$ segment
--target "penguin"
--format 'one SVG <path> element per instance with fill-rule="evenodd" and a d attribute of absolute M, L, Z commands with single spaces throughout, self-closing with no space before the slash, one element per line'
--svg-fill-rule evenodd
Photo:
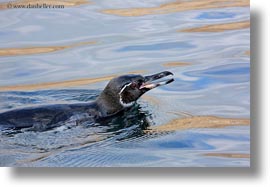
<path fill-rule="evenodd" d="M 156 74 L 145 76 L 132 74 L 124 75 L 111 79 L 107 85 L 95 101 L 88 103 L 66 104 L 58 104 L 35 107 L 31 107 L 7 111 L 0 114 L 0 130 L 30 128 L 39 131 L 47 130 L 53 128 L 60 126 L 71 120 L 78 122 L 85 120 L 93 123 L 100 120 L 111 118 L 119 114 L 123 111 L 131 108 L 141 96 L 150 90 L 160 86 L 168 84 L 174 81 L 174 79 L 170 78 L 163 80 L 162 78 L 173 75 L 174 74 L 168 71 L 164 71 Z"/>

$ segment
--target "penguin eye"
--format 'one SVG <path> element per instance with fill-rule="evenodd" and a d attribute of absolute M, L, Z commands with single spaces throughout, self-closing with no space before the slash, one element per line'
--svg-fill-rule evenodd
<path fill-rule="evenodd" d="M 130 85 L 131 88 L 134 89 L 138 86 L 137 85 L 135 82 L 132 82 Z"/>

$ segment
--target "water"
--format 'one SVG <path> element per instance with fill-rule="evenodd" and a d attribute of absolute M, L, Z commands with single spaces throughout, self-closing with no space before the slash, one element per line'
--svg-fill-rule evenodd
<path fill-rule="evenodd" d="M 246 28 L 216 32 L 178 32 L 183 29 L 215 24 L 222 24 L 249 20 L 249 7 L 231 7 L 180 11 L 163 14 L 152 14 L 140 16 L 122 16 L 104 13 L 102 10 L 138 7 L 155 7 L 173 1 L 167 0 L 127 1 L 91 0 L 94 3 L 60 9 L 0 9 L 0 49 L 31 48 L 32 53 L 24 49 L 21 55 L 11 55 L 0 51 L 0 113 L 12 109 L 46 104 L 88 102 L 94 101 L 108 81 L 98 81 L 87 85 L 81 81 L 136 71 L 145 74 L 151 74 L 166 70 L 173 72 L 175 79 L 173 83 L 148 92 L 131 111 L 101 124 L 91 124 L 83 123 L 79 125 L 69 124 L 44 132 L 23 131 L 17 132 L 1 132 L 0 145 L 0 166 L 68 166 L 72 167 L 103 166 L 178 166 L 182 167 L 195 166 L 217 166 L 221 167 L 236 166 L 249 166 L 249 158 L 242 155 L 250 155 L 250 126 L 230 126 L 223 128 L 198 128 L 161 132 L 146 132 L 152 126 L 161 126 L 174 119 L 202 115 L 229 118 L 250 118 L 250 58 L 248 54 L 250 42 L 250 29 Z M 165 65 L 170 62 L 185 63 L 185 65 Z M 54 49 L 48 53 L 43 47 Z M 71 80 L 80 80 L 76 82 L 63 83 Z M 215 152 L 216 156 L 206 156 Z M 235 154 L 239 156 L 227 156 Z"/>

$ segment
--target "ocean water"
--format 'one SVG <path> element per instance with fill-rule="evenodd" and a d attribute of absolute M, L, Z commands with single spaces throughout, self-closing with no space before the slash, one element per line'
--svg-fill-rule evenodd
<path fill-rule="evenodd" d="M 152 90 L 139 100 L 133 109 L 102 124 L 83 124 L 75 126 L 70 124 L 43 132 L 27 131 L 0 132 L 0 166 L 61 167 L 91 167 L 98 166 L 111 167 L 115 166 L 128 167 L 227 167 L 234 166 L 247 168 L 250 164 L 250 126 L 232 126 L 221 128 L 191 128 L 179 130 L 170 130 L 163 132 L 147 132 L 153 126 L 161 126 L 170 122 L 171 120 L 193 116 L 215 116 L 225 118 L 250 119 L 250 28 L 232 28 L 219 32 L 215 31 L 205 32 L 183 32 L 184 29 L 202 27 L 208 25 L 217 25 L 249 21 L 250 15 L 249 6 L 205 8 L 167 12 L 163 14 L 155 13 L 137 16 L 128 16 L 112 14 L 103 11 L 108 9 L 149 8 L 172 2 L 174 0 L 140 0 L 134 1 L 114 0 L 92 0 L 88 3 L 59 9 L 46 9 L 0 8 L 0 112 L 16 109 L 47 104 L 89 102 L 94 101 L 109 80 L 83 82 L 83 80 L 93 80 L 97 78 L 134 72 L 146 75 L 168 70 L 174 73 L 175 82 Z M 7 1 L 0 1 L 5 7 Z"/>

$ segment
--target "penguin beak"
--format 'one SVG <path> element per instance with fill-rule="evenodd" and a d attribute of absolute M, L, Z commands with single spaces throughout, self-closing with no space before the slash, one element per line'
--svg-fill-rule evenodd
<path fill-rule="evenodd" d="M 174 81 L 174 79 L 172 78 L 168 78 L 166 77 L 171 76 L 174 74 L 168 71 L 163 71 L 165 72 L 161 72 L 153 75 L 145 76 L 144 78 L 145 82 L 141 85 L 139 89 L 141 90 L 144 89 L 149 90 L 157 87 L 160 86 L 168 84 Z M 163 79 L 165 77 L 168 79 Z"/>

